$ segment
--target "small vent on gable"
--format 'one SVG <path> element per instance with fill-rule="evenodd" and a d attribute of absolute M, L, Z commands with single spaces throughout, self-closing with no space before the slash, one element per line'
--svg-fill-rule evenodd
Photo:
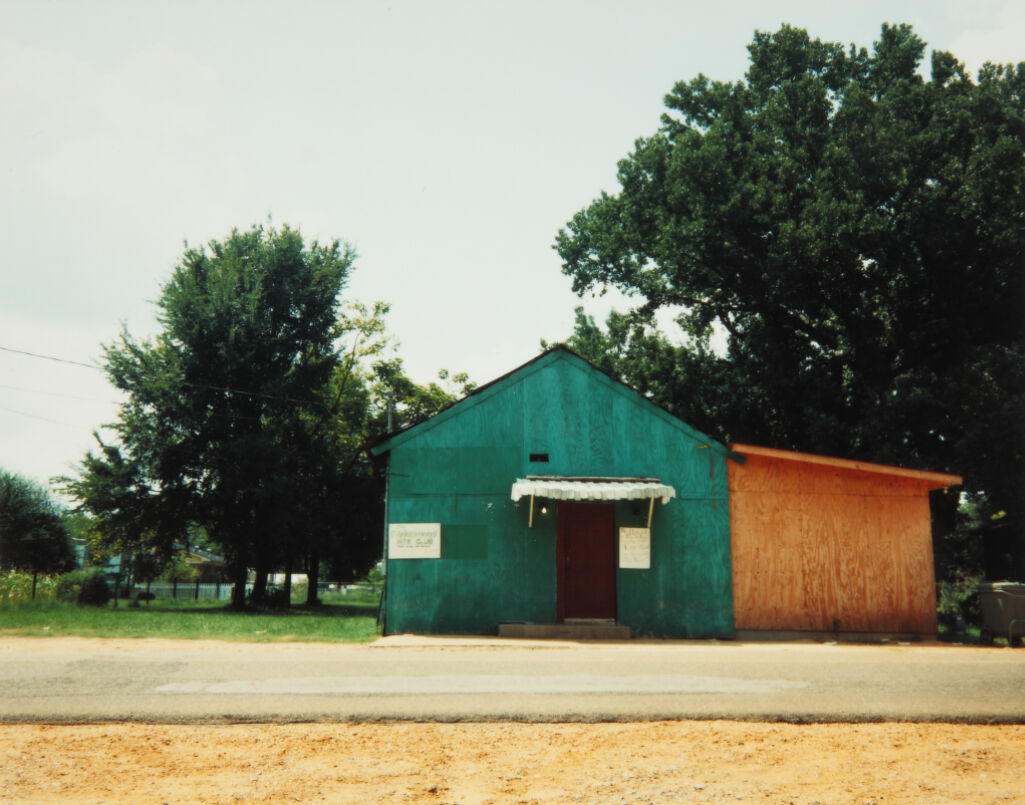
<path fill-rule="evenodd" d="M 546 453 L 531 453 L 529 457 L 529 461 L 533 463 L 549 463 L 549 455 Z"/>

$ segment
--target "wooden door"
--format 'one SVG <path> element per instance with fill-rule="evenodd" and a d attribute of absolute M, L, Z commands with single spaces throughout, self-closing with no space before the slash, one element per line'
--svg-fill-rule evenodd
<path fill-rule="evenodd" d="M 558 617 L 560 621 L 567 619 L 616 619 L 616 572 L 614 503 L 583 503 L 560 501 L 557 508 Z"/>

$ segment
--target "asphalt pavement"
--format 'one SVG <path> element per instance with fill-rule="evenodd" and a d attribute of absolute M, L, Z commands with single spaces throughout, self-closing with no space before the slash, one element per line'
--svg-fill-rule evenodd
<path fill-rule="evenodd" d="M 927 644 L 862 645 L 804 642 L 663 641 L 589 642 L 533 641 L 492 638 L 423 638 L 396 636 L 365 645 L 244 643 L 70 638 L 0 638 L 0 723 L 95 723 L 99 722 L 210 723 L 326 721 L 622 721 L 719 718 L 801 722 L 924 721 L 1025 723 L 1025 650 Z"/>

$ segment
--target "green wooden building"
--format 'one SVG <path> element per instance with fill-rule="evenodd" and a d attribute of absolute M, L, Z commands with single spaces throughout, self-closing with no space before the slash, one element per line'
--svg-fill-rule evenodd
<path fill-rule="evenodd" d="M 386 437 L 372 452 L 388 455 L 387 533 L 388 557 L 384 612 L 386 633 L 515 634 L 516 626 L 616 624 L 636 636 L 729 637 L 734 633 L 726 447 L 698 432 L 564 348 L 555 348 L 487 385 L 427 421 Z"/>

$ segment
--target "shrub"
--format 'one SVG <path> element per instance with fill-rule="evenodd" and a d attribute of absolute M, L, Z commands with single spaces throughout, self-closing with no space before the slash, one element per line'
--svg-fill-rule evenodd
<path fill-rule="evenodd" d="M 57 579 L 56 594 L 58 600 L 98 606 L 104 605 L 111 599 L 111 592 L 99 568 L 83 568 L 63 574 Z"/>
<path fill-rule="evenodd" d="M 966 632 L 969 624 L 976 625 L 981 624 L 981 608 L 977 592 L 978 586 L 982 576 L 969 574 L 959 570 L 952 580 L 942 581 L 939 586 L 939 599 L 937 609 L 939 622 L 955 633 L 961 634 Z"/>
<path fill-rule="evenodd" d="M 83 582 L 86 577 L 93 569 L 82 568 L 74 570 L 60 575 L 57 579 L 56 590 L 56 596 L 58 600 L 69 602 L 77 601 Z"/>
<path fill-rule="evenodd" d="M 101 573 L 97 572 L 86 577 L 82 584 L 77 600 L 80 605 L 99 606 L 105 606 L 109 601 L 112 596 L 110 589 Z"/>

